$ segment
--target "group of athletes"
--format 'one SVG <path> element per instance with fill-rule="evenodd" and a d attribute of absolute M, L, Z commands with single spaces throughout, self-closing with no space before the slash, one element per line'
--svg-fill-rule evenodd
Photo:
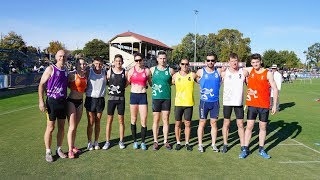
<path fill-rule="evenodd" d="M 269 112 L 270 100 L 270 87 L 273 91 L 273 100 L 272 114 L 276 113 L 276 106 L 278 94 L 278 90 L 271 72 L 261 66 L 261 54 L 252 54 L 250 58 L 252 67 L 244 68 L 238 68 L 238 55 L 234 53 L 230 54 L 227 68 L 216 68 L 217 55 L 213 53 L 208 53 L 205 62 L 206 66 L 195 72 L 190 71 L 188 59 L 182 59 L 179 64 L 180 68 L 178 72 L 167 66 L 167 57 L 164 51 L 157 52 L 157 66 L 149 68 L 145 67 L 143 55 L 139 53 L 134 55 L 135 66 L 128 71 L 123 68 L 123 57 L 119 54 L 115 55 L 112 67 L 108 70 L 104 69 L 102 59 L 98 58 L 93 59 L 92 67 L 88 68 L 85 59 L 76 60 L 76 71 L 68 72 L 65 66 L 65 52 L 61 50 L 55 55 L 56 63 L 47 67 L 41 78 L 38 91 L 39 95 L 39 110 L 47 113 L 47 125 L 44 137 L 46 152 L 46 161 L 53 162 L 51 148 L 52 134 L 55 127 L 55 121 L 58 120 L 57 146 L 56 154 L 61 158 L 75 158 L 75 154 L 82 152 L 75 147 L 76 131 L 83 112 L 83 97 L 85 93 L 84 107 L 86 108 L 88 123 L 87 128 L 88 150 L 99 149 L 100 123 L 105 104 L 105 97 L 108 92 L 107 106 L 106 141 L 102 149 L 106 150 L 111 147 L 110 140 L 111 129 L 115 111 L 117 107 L 119 126 L 119 146 L 121 150 L 126 147 L 123 140 L 125 129 L 124 121 L 125 105 L 125 88 L 130 84 L 130 99 L 131 129 L 134 149 L 147 150 L 146 140 L 148 107 L 147 94 L 148 83 L 152 90 L 152 100 L 153 122 L 152 128 L 154 141 L 152 149 L 157 151 L 160 147 L 158 142 L 159 126 L 161 118 L 163 123 L 163 146 L 170 151 L 172 147 L 168 141 L 169 127 L 169 119 L 171 107 L 171 86 L 175 85 L 176 90 L 174 111 L 175 123 L 176 151 L 185 147 L 187 151 L 192 151 L 192 147 L 189 143 L 194 102 L 194 84 L 199 83 L 200 95 L 198 137 L 198 152 L 205 152 L 202 142 L 204 130 L 208 114 L 210 114 L 211 136 L 212 142 L 211 146 L 213 151 L 218 152 L 220 151 L 215 144 L 218 130 L 217 123 L 220 108 L 219 99 L 219 88 L 223 83 L 223 110 L 224 120 L 222 129 L 223 139 L 222 153 L 226 153 L 228 149 L 228 138 L 231 114 L 234 109 L 236 118 L 241 148 L 240 158 L 245 158 L 250 154 L 249 145 L 255 121 L 259 114 L 259 154 L 264 158 L 270 158 L 264 149 Z M 67 137 L 69 149 L 68 155 L 64 154 L 61 148 L 64 135 L 64 126 L 66 117 L 68 118 L 69 126 Z M 246 128 L 244 130 L 244 113 L 243 100 L 245 83 L 247 84 L 246 105 L 248 107 Z M 138 142 L 136 121 L 139 113 L 141 125 L 141 143 Z M 183 147 L 181 141 L 181 130 L 182 120 L 184 124 L 185 143 Z M 43 101 L 46 90 L 46 102 Z M 71 92 L 67 95 L 68 86 Z M 94 130 L 94 141 L 91 140 Z"/>

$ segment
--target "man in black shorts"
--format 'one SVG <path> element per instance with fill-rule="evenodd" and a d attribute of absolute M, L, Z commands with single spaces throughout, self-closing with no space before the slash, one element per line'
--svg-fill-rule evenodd
<path fill-rule="evenodd" d="M 66 116 L 67 103 L 66 102 L 67 93 L 68 75 L 67 69 L 65 67 L 66 58 L 64 50 L 59 50 L 55 56 L 56 61 L 56 65 L 51 65 L 47 67 L 41 78 L 38 89 L 39 101 L 39 108 L 41 112 L 47 111 L 47 124 L 45 133 L 44 138 L 46 150 L 46 162 L 53 162 L 51 151 L 52 133 L 55 127 L 55 120 L 58 119 L 57 147 L 57 155 L 62 158 L 68 157 L 62 152 L 61 148 L 64 136 L 64 127 Z M 46 84 L 47 98 L 45 104 L 43 99 L 44 97 L 45 84 Z"/>
<path fill-rule="evenodd" d="M 114 60 L 113 65 L 114 63 L 114 68 L 110 68 L 107 73 L 109 95 L 108 104 L 108 114 L 106 128 L 106 142 L 102 149 L 106 150 L 109 149 L 111 144 L 110 143 L 110 137 L 112 124 L 115 110 L 117 108 L 118 113 L 119 127 L 120 140 L 118 144 L 119 144 L 120 149 L 124 149 L 125 147 L 123 140 L 125 128 L 124 122 L 125 102 L 125 89 L 128 84 L 127 81 L 127 75 L 126 71 L 122 67 L 123 62 L 123 58 L 121 54 L 116 54 Z"/>

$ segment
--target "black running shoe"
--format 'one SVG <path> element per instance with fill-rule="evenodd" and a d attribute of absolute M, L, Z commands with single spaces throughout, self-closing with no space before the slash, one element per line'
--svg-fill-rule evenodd
<path fill-rule="evenodd" d="M 221 152 L 224 153 L 226 153 L 228 150 L 228 146 L 227 145 L 223 145 Z"/>
<path fill-rule="evenodd" d="M 177 151 L 181 149 L 182 148 L 181 144 L 176 144 L 175 150 L 177 150 Z"/>
<path fill-rule="evenodd" d="M 193 150 L 192 146 L 191 146 L 188 144 L 184 145 L 186 146 L 187 151 L 192 151 Z"/>

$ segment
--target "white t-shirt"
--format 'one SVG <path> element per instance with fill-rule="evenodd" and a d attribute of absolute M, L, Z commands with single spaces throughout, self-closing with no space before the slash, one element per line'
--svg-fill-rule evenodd
<path fill-rule="evenodd" d="M 282 75 L 277 71 L 276 70 L 273 74 L 275 83 L 276 83 L 277 88 L 280 93 L 282 82 Z M 273 91 L 271 87 L 271 97 L 273 97 Z"/>
<path fill-rule="evenodd" d="M 229 67 L 226 71 L 224 78 L 223 97 L 223 105 L 226 106 L 239 106 L 243 105 L 243 86 L 245 78 L 244 74 L 242 69 L 239 69 L 239 71 L 234 73 L 230 72 Z"/>

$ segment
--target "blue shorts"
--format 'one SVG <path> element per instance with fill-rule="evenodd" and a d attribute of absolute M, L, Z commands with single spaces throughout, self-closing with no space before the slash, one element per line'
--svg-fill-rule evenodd
<path fill-rule="evenodd" d="M 200 100 L 199 111 L 200 119 L 207 119 L 207 116 L 210 111 L 210 118 L 213 119 L 217 119 L 218 117 L 220 108 L 219 101 L 213 102 L 207 102 Z"/>
<path fill-rule="evenodd" d="M 145 93 L 130 93 L 130 104 L 133 105 L 146 105 L 148 104 L 147 99 L 147 94 Z"/>

